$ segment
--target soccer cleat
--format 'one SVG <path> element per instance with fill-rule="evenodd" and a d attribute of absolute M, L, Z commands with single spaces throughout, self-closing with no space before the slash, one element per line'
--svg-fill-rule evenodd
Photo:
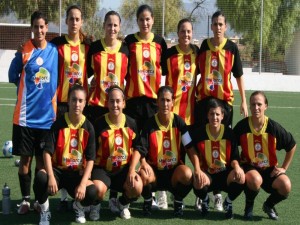
<path fill-rule="evenodd" d="M 100 203 L 96 205 L 91 205 L 90 208 L 89 216 L 90 220 L 95 221 L 99 220 L 100 218 L 100 213 L 101 205 Z"/>
<path fill-rule="evenodd" d="M 131 217 L 131 212 L 130 214 L 129 208 L 130 204 L 124 205 L 123 205 L 118 201 L 120 200 L 117 200 L 118 204 L 118 206 L 120 213 L 120 217 L 123 219 L 130 219 Z"/>
<path fill-rule="evenodd" d="M 274 220 L 278 220 L 278 214 L 274 206 L 273 208 L 272 208 L 267 205 L 266 202 L 264 202 L 263 207 L 263 211 L 268 215 L 270 219 Z"/>
<path fill-rule="evenodd" d="M 42 209 L 41 211 L 41 207 L 39 203 L 37 202 L 39 201 L 35 201 L 33 207 L 34 211 L 38 213 L 41 213 Z"/>
<path fill-rule="evenodd" d="M 183 216 L 183 202 L 181 201 L 176 201 L 175 199 L 174 204 L 174 215 L 175 217 L 179 217 Z"/>
<path fill-rule="evenodd" d="M 86 222 L 84 208 L 85 207 L 81 206 L 80 202 L 76 201 L 74 201 L 73 204 L 73 210 L 75 211 L 76 217 L 76 222 L 79 223 L 84 223 Z"/>
<path fill-rule="evenodd" d="M 28 213 L 30 209 L 30 203 L 24 200 L 18 205 L 17 204 L 18 208 L 18 214 L 23 215 Z"/>
<path fill-rule="evenodd" d="M 58 205 L 57 207 L 57 211 L 59 212 L 63 212 L 63 213 L 68 211 L 68 201 L 66 200 L 61 200 Z"/>
<path fill-rule="evenodd" d="M 159 210 L 159 207 L 155 197 L 154 195 L 152 198 L 152 204 L 151 209 L 154 210 Z"/>
<path fill-rule="evenodd" d="M 120 212 L 119 208 L 118 207 L 117 199 L 115 198 L 110 198 L 109 201 L 109 208 L 111 211 L 112 212 L 116 214 L 119 214 Z"/>
<path fill-rule="evenodd" d="M 39 225 L 50 225 L 51 214 L 50 211 L 41 211 L 40 214 L 40 220 Z"/>
<path fill-rule="evenodd" d="M 198 197 L 196 197 L 195 204 L 195 209 L 196 211 L 200 211 L 201 213 L 202 209 L 201 204 L 202 204 L 202 200 Z"/>
<path fill-rule="evenodd" d="M 157 203 L 159 208 L 162 209 L 168 209 L 168 207 L 167 196 L 166 191 L 158 191 L 158 199 Z M 152 206 L 153 208 L 153 205 Z"/>
<path fill-rule="evenodd" d="M 208 196 L 207 196 L 205 200 L 202 200 L 201 207 L 201 212 L 202 216 L 206 216 L 208 214 L 209 210 L 209 202 L 210 200 Z"/>
<path fill-rule="evenodd" d="M 221 194 L 217 194 L 213 196 L 214 200 L 214 209 L 218 211 L 223 211 L 223 207 L 222 203 L 223 203 L 222 195 Z"/>
<path fill-rule="evenodd" d="M 151 216 L 152 212 L 151 214 L 152 206 L 152 199 L 147 201 L 145 200 L 144 199 L 143 208 L 143 212 L 144 216 Z"/>
<path fill-rule="evenodd" d="M 223 205 L 225 212 L 225 217 L 228 219 L 232 219 L 233 217 L 233 208 L 232 203 L 230 203 L 225 199 L 224 203 L 223 201 Z"/>
<path fill-rule="evenodd" d="M 244 219 L 248 220 L 252 220 L 253 218 L 253 209 L 254 203 L 250 204 L 252 203 L 246 203 L 245 209 L 244 212 Z"/>

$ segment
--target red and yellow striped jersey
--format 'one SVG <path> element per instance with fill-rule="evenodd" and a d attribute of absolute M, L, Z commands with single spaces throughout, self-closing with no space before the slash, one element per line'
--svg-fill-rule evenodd
<path fill-rule="evenodd" d="M 136 125 L 133 119 L 123 114 L 122 122 L 118 127 L 111 122 L 107 114 L 106 114 L 95 122 L 95 133 L 97 140 L 96 146 L 97 150 L 95 164 L 95 166 L 99 166 L 105 169 L 106 171 L 115 172 L 119 170 L 129 163 L 130 161 L 133 149 L 135 149 L 137 144 L 137 130 Z"/>
<path fill-rule="evenodd" d="M 130 56 L 130 60 L 129 73 L 126 79 L 126 86 L 125 93 L 128 98 L 145 96 L 153 99 L 157 99 L 157 93 L 159 86 L 160 88 L 162 74 L 166 74 L 165 56 L 167 48 L 166 43 L 163 38 L 157 35 L 152 34 L 151 38 L 147 41 L 141 40 L 137 33 L 126 36 L 125 40 L 129 48 Z"/>
<path fill-rule="evenodd" d="M 167 170 L 173 168 L 179 164 L 183 164 L 184 159 L 182 158 L 184 154 L 181 150 L 181 144 L 187 148 L 192 145 L 192 141 L 188 132 L 187 127 L 182 118 L 172 112 L 168 127 L 164 127 L 159 121 L 157 114 L 149 119 L 143 129 L 141 133 L 141 145 L 139 149 L 141 155 L 145 156 L 149 164 L 154 167 L 160 170 Z"/>
<path fill-rule="evenodd" d="M 108 88 L 112 85 L 117 85 L 124 89 L 124 83 L 125 77 L 127 73 L 128 63 L 128 56 L 129 52 L 127 47 L 123 42 L 119 42 L 116 48 L 112 50 L 109 49 L 105 43 L 104 39 L 102 39 L 92 43 L 88 55 L 88 73 L 89 77 L 93 75 L 96 82 L 96 86 L 90 94 L 88 104 L 96 106 L 107 107 L 107 92 Z"/>
<path fill-rule="evenodd" d="M 195 45 L 191 45 L 191 49 L 189 53 L 184 53 L 178 45 L 172 47 L 167 50 L 167 64 L 168 72 L 166 76 L 166 85 L 173 87 L 175 100 L 174 103 L 173 112 L 177 114 L 182 117 L 187 125 L 190 125 L 194 123 L 194 114 L 195 92 L 196 80 L 198 72 L 198 65 L 196 61 L 197 59 L 197 53 L 200 49 Z"/>
<path fill-rule="evenodd" d="M 272 120 L 265 116 L 265 121 L 263 126 L 260 131 L 256 131 L 253 126 L 251 116 L 238 122 L 234 129 L 234 131 L 238 139 L 240 145 L 242 149 L 241 156 L 241 162 L 244 163 L 250 164 L 255 167 L 263 169 L 274 166 L 278 165 L 278 160 L 276 154 L 276 150 L 284 149 L 289 152 L 296 144 L 294 139 L 292 135 L 276 122 Z"/>
<path fill-rule="evenodd" d="M 58 102 L 67 102 L 69 88 L 73 85 L 79 80 L 79 81 L 85 89 L 88 94 L 88 84 L 86 66 L 86 57 L 89 49 L 89 45 L 80 42 L 80 39 L 78 42 L 74 42 L 69 39 L 67 35 L 63 36 L 54 38 L 51 42 L 57 46 L 59 58 L 59 69 L 58 67 L 59 72 L 58 85 L 57 91 L 58 99 L 57 97 Z"/>
<path fill-rule="evenodd" d="M 83 169 L 86 161 L 95 160 L 95 141 L 94 130 L 92 125 L 83 115 L 79 124 L 75 128 L 71 123 L 67 113 L 66 113 L 56 121 L 51 128 L 51 134 L 47 138 L 45 149 L 52 154 L 52 163 L 54 167 L 65 170 L 70 170 L 74 171 Z"/>
<path fill-rule="evenodd" d="M 239 154 L 235 138 L 231 129 L 229 128 L 225 128 L 222 123 L 219 136 L 215 139 L 211 134 L 208 123 L 204 126 L 196 127 L 192 130 L 192 138 L 199 153 L 200 157 L 200 161 L 201 169 L 208 172 L 208 173 L 213 174 L 218 173 L 225 170 L 231 166 L 231 161 L 235 160 L 239 160 Z"/>
<path fill-rule="evenodd" d="M 234 100 L 232 83 L 231 82 L 231 74 L 232 72 L 234 77 L 239 77 L 243 75 L 242 65 L 238 49 L 236 44 L 226 38 L 220 45 L 216 47 L 211 43 L 210 39 L 205 39 L 201 45 L 199 53 L 199 57 L 200 71 L 201 77 L 196 89 L 197 100 L 201 100 L 209 96 L 212 96 L 219 99 L 227 101 L 231 106 Z"/>

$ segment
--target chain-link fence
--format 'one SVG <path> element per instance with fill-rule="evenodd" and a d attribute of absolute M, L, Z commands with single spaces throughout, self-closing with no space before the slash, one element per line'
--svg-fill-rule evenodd
<path fill-rule="evenodd" d="M 151 5 L 154 10 L 155 23 L 152 31 L 164 36 L 169 46 L 177 43 L 177 22 L 184 17 L 190 17 L 193 22 L 193 43 L 201 45 L 202 40 L 212 35 L 210 28 L 212 14 L 217 10 L 222 10 L 226 16 L 228 27 L 226 35 L 238 44 L 243 62 L 243 66 L 249 68 L 254 72 L 266 72 L 300 76 L 300 0 L 241 0 L 237 1 L 225 0 L 153 0 L 146 1 L 134 0 L 83 0 L 79 1 L 61 0 L 28 0 L 18 1 L 2 0 L 0 4 L 0 55 L 4 54 L 4 49 L 15 50 L 19 44 L 30 37 L 29 19 L 32 12 L 37 9 L 45 12 L 50 22 L 48 38 L 67 32 L 65 22 L 65 9 L 72 4 L 77 4 L 81 6 L 84 14 L 84 31 L 96 39 L 100 38 L 103 34 L 103 19 L 106 12 L 113 9 L 120 13 L 122 20 L 121 34 L 125 35 L 138 31 L 136 23 L 136 8 L 143 3 Z"/>

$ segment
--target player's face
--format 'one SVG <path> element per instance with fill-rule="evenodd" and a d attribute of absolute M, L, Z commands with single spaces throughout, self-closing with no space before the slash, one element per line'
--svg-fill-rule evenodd
<path fill-rule="evenodd" d="M 220 127 L 221 123 L 221 121 L 222 121 L 224 117 L 224 113 L 222 113 L 222 111 L 221 107 L 216 107 L 218 108 L 211 108 L 208 113 L 208 117 L 209 125 L 212 127 L 216 127 L 216 128 Z"/>
<path fill-rule="evenodd" d="M 215 18 L 214 18 L 211 25 L 211 30 L 213 31 L 214 37 L 221 38 L 223 38 L 225 34 L 226 29 L 227 31 L 227 26 L 225 22 L 225 17 L 223 16 L 219 16 Z"/>
<path fill-rule="evenodd" d="M 41 19 L 35 19 L 33 22 L 32 27 L 32 31 L 34 34 L 34 40 L 37 42 L 41 42 L 45 40 L 47 31 L 48 31 L 48 25 L 46 24 L 44 19 L 40 18 Z"/>
<path fill-rule="evenodd" d="M 189 45 L 192 39 L 193 30 L 192 29 L 192 24 L 188 22 L 183 23 L 180 27 L 180 28 L 178 32 L 178 41 L 180 45 Z"/>
<path fill-rule="evenodd" d="M 116 89 L 112 91 L 109 96 L 108 103 L 109 114 L 113 116 L 118 116 L 122 114 L 123 110 L 125 107 L 125 100 L 123 94 L 120 90 Z"/>
<path fill-rule="evenodd" d="M 151 12 L 147 11 L 149 10 L 145 10 L 139 14 L 137 21 L 139 28 L 139 29 L 142 34 L 146 34 L 151 32 L 153 24 L 154 24 L 154 19 L 151 15 Z"/>
<path fill-rule="evenodd" d="M 76 90 L 71 93 L 68 101 L 69 109 L 69 113 L 72 115 L 77 115 L 77 116 L 82 114 L 84 108 L 86 103 L 86 95 L 84 91 L 80 90 Z"/>
<path fill-rule="evenodd" d="M 118 34 L 120 30 L 120 22 L 119 17 L 115 15 L 110 15 L 104 23 L 105 34 L 105 38 L 113 39 L 117 39 Z"/>
<path fill-rule="evenodd" d="M 174 103 L 174 98 L 173 100 L 172 95 L 169 91 L 165 91 L 159 96 L 157 102 L 158 100 L 158 113 L 162 115 L 167 115 L 172 111 Z"/>
<path fill-rule="evenodd" d="M 250 102 L 250 108 L 252 117 L 256 118 L 258 119 L 263 117 L 267 108 L 267 104 L 265 102 L 265 97 L 260 94 L 259 94 L 251 97 Z"/>
<path fill-rule="evenodd" d="M 68 25 L 68 34 L 70 35 L 74 35 L 79 34 L 79 31 L 82 26 L 83 22 L 82 17 L 80 10 L 76 9 L 71 9 L 69 12 L 69 14 L 66 20 L 66 24 Z"/>

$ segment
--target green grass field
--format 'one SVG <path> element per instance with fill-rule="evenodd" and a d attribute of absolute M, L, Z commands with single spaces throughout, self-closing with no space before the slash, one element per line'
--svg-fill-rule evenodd
<path fill-rule="evenodd" d="M 126 221 L 111 213 L 108 209 L 107 201 L 102 202 L 101 216 L 100 221 L 95 222 L 87 221 L 87 224 L 114 224 L 118 225 L 133 224 L 145 225 L 154 223 L 155 225 L 164 224 L 181 225 L 182 223 L 189 224 L 246 224 L 252 223 L 243 220 L 244 198 L 243 193 L 234 203 L 234 219 L 229 221 L 224 219 L 224 213 L 215 211 L 211 208 L 209 216 L 202 218 L 200 214 L 194 210 L 195 195 L 191 192 L 184 201 L 186 205 L 183 218 L 173 218 L 173 209 L 169 203 L 169 210 L 155 211 L 149 219 L 142 216 L 142 197 L 135 203 L 131 205 L 131 209 L 132 219 Z M 292 191 L 288 200 L 281 203 L 276 207 L 279 214 L 279 222 L 270 221 L 265 213 L 262 212 L 262 204 L 268 195 L 262 190 L 256 199 L 254 211 L 254 223 L 270 225 L 270 223 L 283 224 L 298 224 L 300 218 L 299 214 L 300 202 L 300 157 L 297 150 L 293 161 L 287 173 L 292 182 Z M 270 105 L 267 111 L 267 115 L 282 124 L 288 130 L 292 133 L 297 143 L 300 143 L 299 115 L 300 115 L 300 93 L 272 92 L 266 92 Z M 39 220 L 39 215 L 33 212 L 27 215 L 21 216 L 16 213 L 16 204 L 20 203 L 21 197 L 18 178 L 18 168 L 14 166 L 14 162 L 17 157 L 11 158 L 6 158 L 0 157 L 0 187 L 2 188 L 5 182 L 11 187 L 12 211 L 11 215 L 2 215 L 2 207 L 0 206 L 0 225 L 17 224 L 38 224 Z M 4 141 L 11 140 L 12 124 L 12 119 L 16 95 L 16 89 L 13 85 L 5 83 L 0 83 L 0 145 L 3 145 Z M 50 207 L 52 214 L 51 224 L 76 224 L 73 212 L 62 214 L 56 213 L 56 207 L 59 200 L 59 196 L 55 196 L 50 199 Z M 239 112 L 239 94 L 235 91 L 236 100 L 234 104 L 234 124 L 241 119 Z M 280 164 L 286 152 L 278 152 Z M 247 92 L 248 98 L 252 92 Z M 226 197 L 225 192 L 222 197 Z M 2 149 L 0 155 L 2 157 Z M 32 197 L 34 196 L 32 191 Z"/>

